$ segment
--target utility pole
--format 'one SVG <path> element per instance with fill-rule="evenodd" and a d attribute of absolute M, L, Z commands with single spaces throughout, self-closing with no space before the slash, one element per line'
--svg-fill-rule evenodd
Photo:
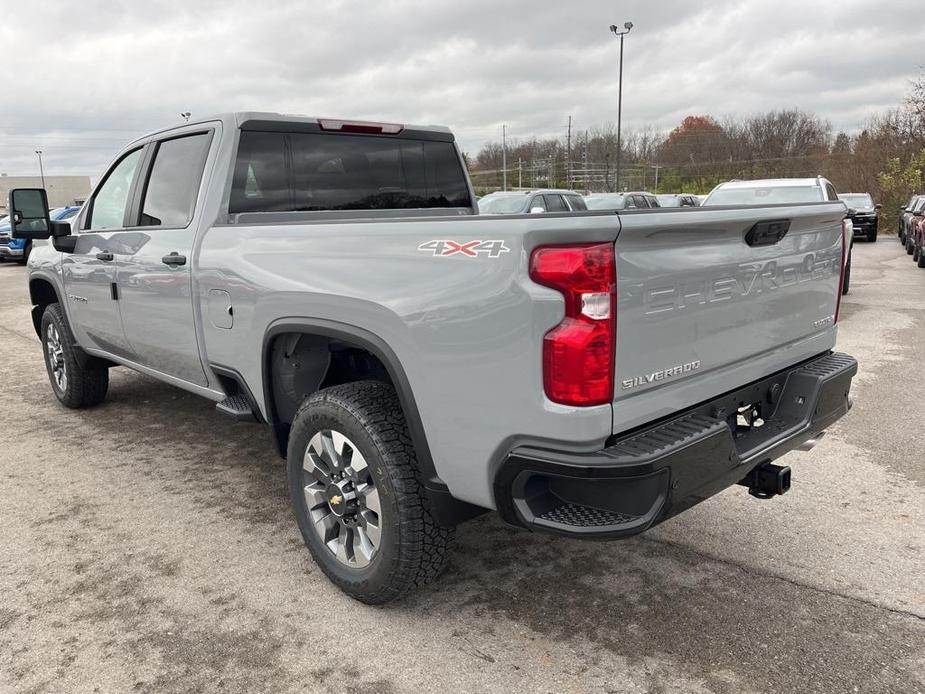
<path fill-rule="evenodd" d="M 35 152 L 38 156 L 38 160 L 40 169 L 40 175 L 43 189 L 46 187 L 45 184 L 42 159 L 42 150 L 35 150 Z"/>
<path fill-rule="evenodd" d="M 571 189 L 571 161 L 572 157 L 571 152 L 571 138 L 572 116 L 568 116 L 567 147 L 566 179 L 566 187 Z"/>
<path fill-rule="evenodd" d="M 518 189 L 522 189 L 522 158 L 518 158 Z"/>
<path fill-rule="evenodd" d="M 658 191 L 659 169 L 661 168 L 659 164 L 655 164 L 654 166 L 655 170 L 655 177 L 654 192 L 656 195 Z"/>
<path fill-rule="evenodd" d="M 619 76 L 618 93 L 618 114 L 617 131 L 616 176 L 616 188 L 619 193 L 620 188 L 621 160 L 622 153 L 621 148 L 622 104 L 623 59 L 624 51 L 624 37 L 633 27 L 633 22 L 625 22 L 624 27 L 624 31 L 620 31 L 616 25 L 610 25 L 610 31 L 620 38 Z"/>
<path fill-rule="evenodd" d="M 507 163 L 506 140 L 506 124 L 502 124 L 502 162 L 503 190 L 507 191 Z"/>

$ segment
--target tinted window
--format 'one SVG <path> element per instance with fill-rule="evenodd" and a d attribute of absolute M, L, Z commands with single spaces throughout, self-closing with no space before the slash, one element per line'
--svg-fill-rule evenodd
<path fill-rule="evenodd" d="M 625 196 L 625 208 L 637 208 L 636 196 Z"/>
<path fill-rule="evenodd" d="M 584 211 L 588 209 L 584 201 L 580 196 L 575 195 L 566 196 L 569 205 L 573 211 Z"/>
<path fill-rule="evenodd" d="M 98 230 L 123 228 L 128 197 L 137 167 L 140 159 L 141 149 L 136 149 L 126 155 L 111 169 L 104 182 L 96 193 L 92 202 L 91 214 L 86 226 L 87 229 Z"/>
<path fill-rule="evenodd" d="M 569 211 L 564 201 L 560 195 L 551 194 L 547 194 L 543 196 L 545 198 L 546 208 L 548 212 L 564 212 Z"/>
<path fill-rule="evenodd" d="M 527 212 L 532 212 L 533 209 L 541 208 L 545 213 L 547 210 L 546 204 L 544 200 L 544 196 L 540 195 L 536 195 L 531 199 Z"/>
<path fill-rule="evenodd" d="M 653 196 L 645 196 L 646 201 L 651 208 L 656 208 L 660 207 L 658 200 Z"/>
<path fill-rule="evenodd" d="M 291 133 L 266 133 L 246 131 L 241 134 L 229 212 L 357 210 L 468 207 L 471 203 L 467 182 L 454 145 L 450 143 L 377 136 Z"/>
<path fill-rule="evenodd" d="M 192 218 L 211 137 L 209 132 L 167 140 L 159 143 L 145 192 L 140 222 L 142 226 L 186 227 Z"/>

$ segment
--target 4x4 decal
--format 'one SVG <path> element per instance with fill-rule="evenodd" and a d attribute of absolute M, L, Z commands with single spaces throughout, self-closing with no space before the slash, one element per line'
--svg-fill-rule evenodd
<path fill-rule="evenodd" d="M 502 240 L 476 240 L 465 242 L 459 242 L 451 240 L 431 240 L 420 245 L 417 250 L 430 253 L 434 256 L 445 257 L 460 254 L 464 257 L 476 258 L 479 254 L 483 254 L 490 258 L 499 258 L 501 254 L 511 251 Z"/>

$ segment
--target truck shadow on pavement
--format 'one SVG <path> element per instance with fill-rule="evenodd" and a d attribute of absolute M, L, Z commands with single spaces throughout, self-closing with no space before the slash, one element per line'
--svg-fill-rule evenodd
<path fill-rule="evenodd" d="M 456 646 L 487 668 L 512 657 L 504 645 L 513 637 L 572 644 L 581 654 L 573 666 L 578 674 L 618 659 L 647 673 L 655 691 L 680 669 L 715 692 L 762 691 L 890 691 L 896 683 L 915 679 L 916 644 L 925 641 L 925 625 L 871 606 L 703 556 L 690 549 L 645 537 L 613 543 L 577 541 L 517 531 L 489 514 L 460 527 L 449 568 L 439 580 L 397 604 L 377 609 L 378 619 L 399 621 L 410 613 L 416 620 L 450 630 Z M 261 547 L 284 546 L 280 571 L 288 571 L 309 590 L 329 590 L 341 610 L 366 610 L 328 586 L 300 543 L 289 506 L 285 468 L 275 451 L 268 427 L 236 423 L 217 414 L 210 402 L 123 369 L 115 369 L 107 403 L 90 411 L 68 412 L 59 407 L 45 384 L 25 383 L 5 395 L 24 400 L 37 414 L 32 423 L 38 431 L 55 431 L 60 445 L 78 451 L 92 435 L 94 449 L 108 452 L 105 467 L 122 475 L 142 475 L 164 494 L 176 495 L 243 534 L 242 551 L 252 542 Z M 247 655 L 255 634 L 275 632 L 273 626 L 255 617 L 241 641 L 227 634 L 225 645 L 204 628 L 179 644 L 152 630 L 144 644 L 171 658 L 188 661 L 188 672 L 221 667 L 222 657 L 213 662 L 204 656 L 219 650 L 227 657 L 240 659 L 260 677 L 283 676 L 279 663 L 264 648 L 258 661 Z M 188 581 L 180 560 L 167 554 L 151 553 L 148 569 L 158 582 Z M 112 596 L 89 588 L 89 598 L 99 601 L 100 619 L 110 615 Z M 112 592 L 139 590 L 133 575 L 109 586 Z M 216 591 L 214 609 L 248 596 L 223 597 Z M 735 528 L 729 528 L 729 542 L 735 542 Z M 71 517 L 88 511 L 64 510 Z M 262 639 L 269 649 L 277 642 Z M 147 609 L 143 600 L 134 609 Z"/>

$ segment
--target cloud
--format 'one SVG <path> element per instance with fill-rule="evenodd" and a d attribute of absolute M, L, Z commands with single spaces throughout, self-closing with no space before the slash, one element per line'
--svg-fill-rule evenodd
<path fill-rule="evenodd" d="M 5 12 L 0 30 L 6 90 L 0 117 L 0 171 L 20 175 L 38 169 L 34 149 L 42 149 L 47 173 L 100 173 L 120 146 L 138 135 L 178 122 L 182 110 L 200 116 L 227 110 L 261 110 L 450 125 L 468 152 L 497 137 L 504 122 L 513 138 L 563 136 L 569 114 L 579 129 L 615 121 L 618 43 L 608 31 L 609 24 L 632 20 L 636 26 L 626 40 L 624 118 L 626 128 L 671 128 L 687 114 L 742 115 L 775 108 L 797 107 L 819 113 L 841 129 L 856 129 L 873 114 L 897 104 L 921 68 L 925 28 L 916 22 L 919 0 L 894 0 L 875 4 L 867 0 L 718 0 L 704 5 L 678 0 L 562 3 L 510 2 L 381 1 L 261 2 L 239 0 L 136 3 L 84 0 L 76 13 L 72 2 L 50 0 L 40 3 L 19 3 Z"/>

